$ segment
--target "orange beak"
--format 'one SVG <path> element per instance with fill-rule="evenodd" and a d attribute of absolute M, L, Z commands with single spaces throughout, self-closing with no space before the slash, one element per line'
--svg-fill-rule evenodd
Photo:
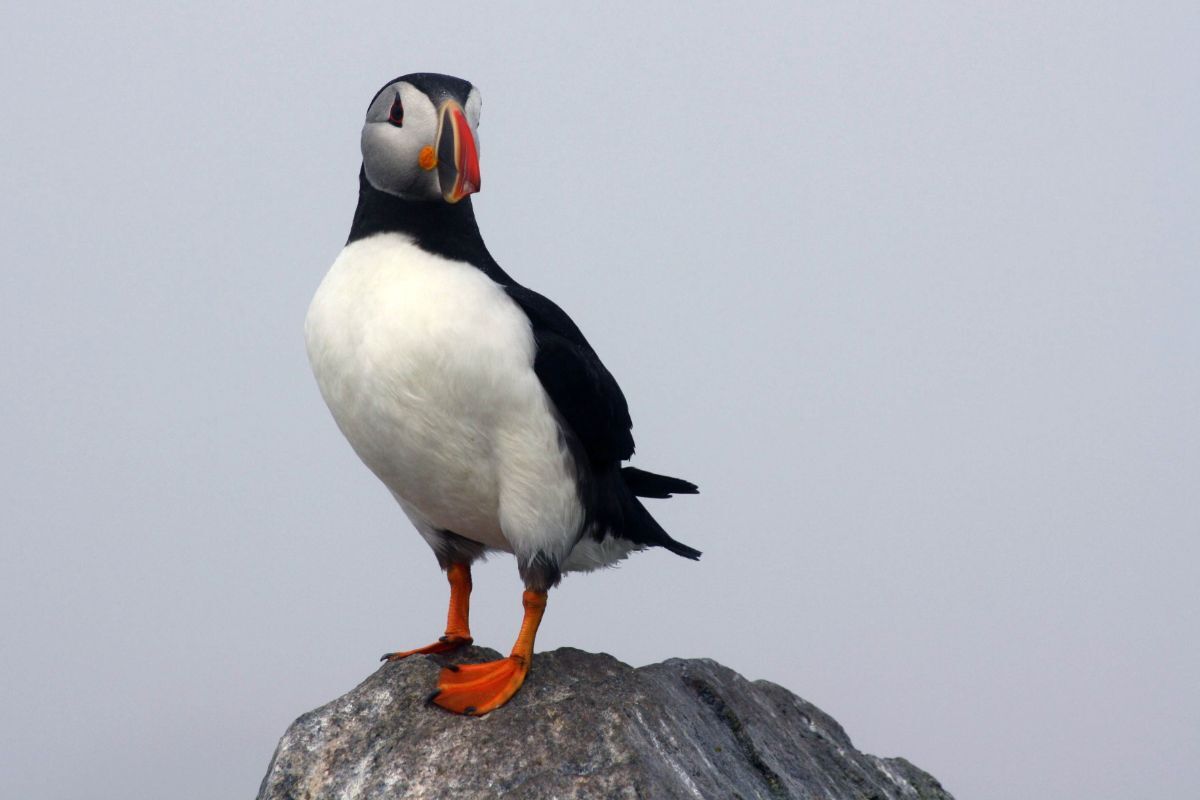
<path fill-rule="evenodd" d="M 462 107 L 455 100 L 445 100 L 440 110 L 436 149 L 439 181 L 446 202 L 455 203 L 470 194 L 479 191 L 481 184 L 477 144 Z"/>

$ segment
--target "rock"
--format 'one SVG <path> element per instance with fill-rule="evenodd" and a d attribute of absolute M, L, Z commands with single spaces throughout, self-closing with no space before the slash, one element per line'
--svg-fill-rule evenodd
<path fill-rule="evenodd" d="M 427 703 L 443 658 L 418 656 L 385 665 L 351 692 L 295 721 L 281 739 L 258 794 L 260 800 L 412 798 L 744 798 L 820 798 L 824 800 L 953 800 L 935 779 L 903 759 L 884 759 L 857 752 L 836 720 L 784 688 L 765 681 L 752 682 L 713 661 L 676 659 L 636 669 L 605 655 L 565 648 L 538 654 L 523 689 L 507 706 L 481 718 L 459 717 Z M 494 651 L 471 647 L 451 661 L 481 661 L 500 657 Z"/>

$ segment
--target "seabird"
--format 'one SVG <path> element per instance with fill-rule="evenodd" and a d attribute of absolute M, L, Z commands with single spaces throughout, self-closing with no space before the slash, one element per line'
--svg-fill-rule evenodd
<path fill-rule="evenodd" d="M 388 660 L 452 650 L 473 642 L 468 621 L 472 563 L 490 550 L 513 553 L 523 582 L 524 620 L 509 658 L 442 669 L 433 703 L 459 714 L 482 715 L 506 703 L 522 685 L 532 660 L 534 640 L 550 590 L 565 573 L 612 565 L 634 551 L 656 546 L 693 560 L 701 553 L 671 538 L 638 499 L 697 493 L 694 483 L 622 465 L 635 452 L 629 410 L 621 389 L 570 317 L 553 302 L 513 280 L 489 254 L 478 229 L 469 195 L 480 190 L 479 139 L 480 92 L 467 81 L 445 75 L 416 72 L 388 82 L 371 100 L 362 130 L 359 198 L 347 242 L 317 290 L 305 322 L 307 350 L 320 391 L 336 422 L 358 456 L 389 489 L 448 575 L 450 596 L 446 634 L 426 647 L 386 654 Z"/>

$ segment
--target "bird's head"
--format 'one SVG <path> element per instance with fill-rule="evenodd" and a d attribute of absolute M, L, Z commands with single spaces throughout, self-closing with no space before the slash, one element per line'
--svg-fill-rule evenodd
<path fill-rule="evenodd" d="M 368 108 L 361 138 L 364 173 L 373 188 L 404 199 L 455 203 L 480 189 L 479 149 L 477 132 L 481 103 L 479 91 L 464 79 L 432 73 L 413 73 L 388 82 L 374 97 Z"/>

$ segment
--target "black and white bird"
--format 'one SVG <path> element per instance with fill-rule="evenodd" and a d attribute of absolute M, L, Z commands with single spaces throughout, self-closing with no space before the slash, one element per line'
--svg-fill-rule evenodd
<path fill-rule="evenodd" d="M 693 560 L 701 553 L 672 539 L 638 500 L 698 491 L 693 483 L 621 465 L 634 453 L 630 414 L 621 389 L 570 317 L 553 302 L 516 282 L 494 261 L 481 238 L 469 196 L 480 189 L 478 133 L 481 95 L 467 80 L 419 72 L 390 81 L 371 100 L 363 128 L 359 199 L 348 241 L 315 294 L 305 322 L 307 350 L 320 390 L 338 425 L 362 461 L 387 486 L 448 575 L 451 593 L 446 635 L 427 647 L 385 655 L 386 660 L 450 650 L 472 642 L 468 621 L 471 563 L 490 550 L 513 553 L 525 585 L 523 625 L 510 657 L 492 663 L 444 668 L 434 702 L 454 712 L 480 715 L 503 705 L 520 688 L 532 660 L 534 638 L 549 592 L 565 572 L 593 570 L 620 561 L 631 552 L 656 545 Z"/>

